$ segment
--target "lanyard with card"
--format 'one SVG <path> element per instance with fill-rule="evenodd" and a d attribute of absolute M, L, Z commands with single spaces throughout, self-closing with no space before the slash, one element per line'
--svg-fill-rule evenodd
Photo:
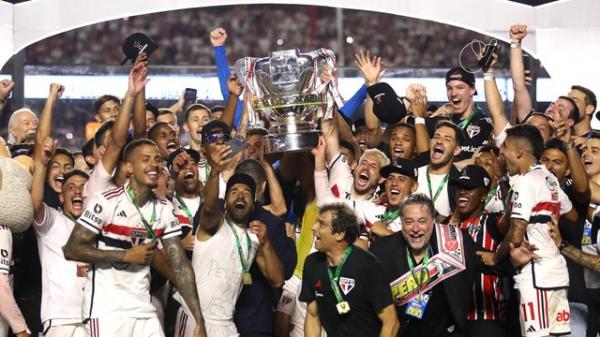
<path fill-rule="evenodd" d="M 350 306 L 348 302 L 344 300 L 341 294 L 341 291 L 338 284 L 339 279 L 342 267 L 352 250 L 352 246 L 350 246 L 345 249 L 344 254 L 340 260 L 335 270 L 335 274 L 332 273 L 330 268 L 327 265 L 327 271 L 331 286 L 337 301 L 336 307 L 339 314 L 347 314 L 350 310 Z"/>
<path fill-rule="evenodd" d="M 424 267 L 420 270 L 419 277 L 415 271 L 415 263 L 409 250 L 406 247 L 407 260 L 411 274 L 416 283 L 419 290 L 419 295 L 414 298 L 408 302 L 406 308 L 405 313 L 416 318 L 420 319 L 422 318 L 427 306 L 427 304 L 430 298 L 430 292 L 421 293 L 421 289 L 422 285 L 425 284 L 428 277 L 427 265 L 429 262 L 429 248 L 424 258 L 422 263 Z"/>
<path fill-rule="evenodd" d="M 153 210 L 151 215 L 150 222 L 146 220 L 141 211 L 135 202 L 135 196 L 133 191 L 129 185 L 126 188 L 127 195 L 139 214 L 142 222 L 148 234 L 148 238 L 152 240 L 156 239 L 156 235 L 152 227 L 152 226 L 156 221 L 156 199 L 154 199 L 153 204 Z"/>
<path fill-rule="evenodd" d="M 252 278 L 251 274 L 249 270 L 250 266 L 251 242 L 251 240 L 246 229 L 244 231 L 246 235 L 247 245 L 247 255 L 245 260 L 244 257 L 242 246 L 238 235 L 236 230 L 230 222 L 226 221 L 234 235 L 239 256 L 243 271 L 243 285 L 252 285 Z"/>
<path fill-rule="evenodd" d="M 427 167 L 426 175 L 427 179 L 429 194 L 433 202 L 435 202 L 444 188 L 449 178 L 449 176 L 450 172 L 447 173 L 442 180 L 438 186 L 436 193 L 433 196 L 432 189 L 431 180 L 429 171 L 429 167 Z"/>
<path fill-rule="evenodd" d="M 382 219 L 382 221 L 386 226 L 393 222 L 399 215 L 400 210 L 398 209 L 394 211 L 390 211 L 390 210 L 386 208 L 386 209 L 384 212 Z"/>

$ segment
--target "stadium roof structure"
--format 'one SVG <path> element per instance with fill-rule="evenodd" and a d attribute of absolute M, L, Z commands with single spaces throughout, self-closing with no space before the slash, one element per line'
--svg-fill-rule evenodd
<path fill-rule="evenodd" d="M 597 73 L 597 58 L 600 53 L 600 21 L 597 16 L 600 11 L 600 1 L 594 0 L 456 0 L 452 1 L 436 0 L 375 0 L 366 2 L 362 0 L 297 0 L 293 1 L 275 0 L 207 0 L 200 2 L 196 0 L 105 0 L 101 1 L 85 0 L 50 0 L 16 1 L 0 1 L 0 49 L 0 65 L 4 64 L 15 54 L 27 46 L 48 37 L 87 25 L 125 17 L 188 8 L 251 4 L 286 4 L 324 6 L 382 12 L 444 23 L 468 29 L 506 41 L 508 40 L 508 28 L 515 23 L 527 23 L 529 36 L 523 41 L 523 48 L 540 60 L 556 84 L 565 86 L 565 91 L 571 84 L 578 83 L 600 93 L 600 77 Z"/>

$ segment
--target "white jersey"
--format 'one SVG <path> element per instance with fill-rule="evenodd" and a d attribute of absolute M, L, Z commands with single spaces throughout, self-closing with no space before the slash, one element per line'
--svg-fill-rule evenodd
<path fill-rule="evenodd" d="M 12 267 L 14 264 L 12 257 L 12 234 L 10 230 L 7 226 L 0 225 L 0 273 L 8 275 L 12 275 Z M 12 276 L 11 281 L 12 283 Z"/>
<path fill-rule="evenodd" d="M 44 204 L 44 217 L 40 224 L 34 221 L 34 229 L 36 234 L 42 273 L 41 321 L 45 322 L 52 319 L 55 326 L 55 320 L 60 319 L 62 324 L 71 323 L 82 323 L 81 311 L 83 298 L 83 289 L 86 282 L 87 264 L 66 260 L 63 253 L 62 248 L 67 242 L 75 223 L 62 213 Z"/>
<path fill-rule="evenodd" d="M 514 177 L 511 182 L 513 192 L 511 218 L 521 219 L 528 222 L 525 238 L 539 249 L 535 252 L 540 258 L 530 262 L 524 268 L 531 268 L 532 272 L 533 286 L 540 289 L 549 289 L 566 287 L 570 284 L 565 260 L 559 251 L 549 233 L 549 227 L 552 215 L 557 217 L 568 212 L 572 209 L 572 204 L 560 187 L 556 177 L 546 169 L 543 165 L 535 164 L 525 174 Z"/>
<path fill-rule="evenodd" d="M 211 170 L 210 166 L 207 160 L 205 159 L 200 159 L 197 164 L 198 174 L 198 178 L 200 182 L 204 185 L 205 185 Z"/>
<path fill-rule="evenodd" d="M 183 198 L 185 197 L 179 197 L 184 204 L 180 203 L 179 199 L 175 196 L 172 200 L 173 206 L 175 211 L 175 215 L 182 229 L 185 230 L 184 234 L 187 232 L 192 231 L 193 227 L 193 218 L 198 211 L 200 207 L 201 203 L 201 198 L 197 197 L 193 199 Z M 187 215 L 186 208 L 191 216 L 191 218 Z"/>
<path fill-rule="evenodd" d="M 431 185 L 431 194 L 430 196 L 429 184 L 427 176 L 427 171 L 428 165 L 426 165 L 418 168 L 418 188 L 416 193 L 422 193 L 429 197 L 433 200 L 436 195 L 438 195 L 434 202 L 435 209 L 437 213 L 445 217 L 449 216 L 451 213 L 449 196 L 448 193 L 449 177 L 445 179 L 446 174 L 429 174 Z"/>
<path fill-rule="evenodd" d="M 378 221 L 383 221 L 387 206 L 380 205 L 368 200 L 363 200 L 361 201 L 356 201 L 355 206 L 355 213 L 359 222 L 364 224 L 364 231 L 362 231 L 360 238 L 368 240 L 373 225 Z M 402 227 L 400 216 L 396 216 L 387 224 L 387 228 L 392 231 L 395 232 L 401 231 Z"/>
<path fill-rule="evenodd" d="M 484 207 L 486 213 L 504 213 L 504 203 L 503 203 L 500 189 L 497 189 L 494 194 L 488 201 L 485 205 L 485 209 Z"/>
<path fill-rule="evenodd" d="M 346 157 L 339 152 L 331 161 L 329 164 L 329 185 L 335 197 L 345 200 L 352 200 L 352 189 L 354 182 L 354 178 Z"/>
<path fill-rule="evenodd" d="M 90 173 L 89 178 L 84 186 L 84 190 L 83 194 L 84 198 L 84 204 L 86 207 L 90 198 L 96 194 L 116 187 L 112 180 L 115 170 L 113 170 L 112 174 L 107 172 L 103 165 L 101 159 L 98 164 L 94 168 L 94 170 Z"/>
<path fill-rule="evenodd" d="M 153 199 L 137 210 L 126 191 L 129 187 L 128 183 L 123 187 L 117 188 L 97 194 L 91 198 L 83 214 L 76 222 L 80 225 L 98 235 L 98 248 L 102 250 L 125 250 L 135 246 L 152 242 L 148 232 L 141 219 L 139 211 L 150 225 L 157 239 L 167 239 L 180 235 L 181 229 L 174 214 L 173 204 L 164 199 Z M 89 273 L 84 295 L 83 314 L 85 318 L 117 317 L 138 318 L 156 317 L 155 309 L 151 303 L 150 288 L 150 266 L 120 263 L 99 263 L 94 265 Z M 152 221 L 153 210 L 155 210 L 155 222 Z"/>
<path fill-rule="evenodd" d="M 247 229 L 243 229 L 235 225 L 229 226 L 226 220 L 211 238 L 205 241 L 201 241 L 196 238 L 192 261 L 202 313 L 207 322 L 215 321 L 232 322 L 237 299 L 242 289 L 242 282 L 243 270 L 232 228 L 236 231 L 242 248 L 244 259 L 249 255 L 248 265 L 251 265 L 259 246 L 258 237 Z M 252 242 L 248 253 L 248 238 Z"/>

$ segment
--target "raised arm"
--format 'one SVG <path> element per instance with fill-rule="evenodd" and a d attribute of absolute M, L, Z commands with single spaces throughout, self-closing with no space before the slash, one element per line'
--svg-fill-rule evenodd
<path fill-rule="evenodd" d="M 383 74 L 383 66 L 381 62 L 381 58 L 376 56 L 370 57 L 370 53 L 368 50 L 365 54 L 362 50 L 359 53 L 355 54 L 355 64 L 361 72 L 365 81 L 367 87 L 371 86 L 379 82 Z M 367 97 L 364 114 L 366 126 L 368 130 L 368 138 L 367 140 L 369 147 L 377 147 L 381 142 L 383 131 L 380 126 L 380 122 L 373 111 L 373 102 L 371 98 Z"/>
<path fill-rule="evenodd" d="M 411 93 L 412 101 L 410 107 L 411 111 L 415 118 L 415 127 L 416 149 L 417 154 L 430 151 L 430 139 L 425 120 L 427 117 L 427 98 L 424 87 L 412 85 L 408 88 L 413 92 Z"/>
<path fill-rule="evenodd" d="M 527 25 L 519 24 L 515 24 L 510 27 L 509 34 L 511 40 L 510 61 L 510 67 L 514 93 L 514 97 L 511 115 L 511 124 L 516 126 L 517 122 L 522 123 L 526 117 L 532 110 L 532 102 L 525 81 L 525 72 L 521 44 L 522 39 L 527 36 Z"/>
<path fill-rule="evenodd" d="M 144 138 L 147 136 L 146 113 L 145 90 L 145 86 L 135 97 L 133 108 L 133 138 L 136 139 Z M 139 63 L 147 63 L 147 56 L 144 52 L 138 55 L 135 61 L 134 67 Z"/>
<path fill-rule="evenodd" d="M 498 55 L 494 53 L 493 56 L 493 60 L 489 68 L 484 69 L 484 92 L 489 112 L 491 116 L 494 134 L 494 137 L 498 137 L 504 130 L 508 122 L 506 116 L 503 102 L 495 80 L 494 67 L 497 61 Z"/>
<path fill-rule="evenodd" d="M 36 143 L 42 144 L 46 139 L 51 136 L 52 128 L 52 122 L 53 110 L 57 100 L 61 97 L 64 91 L 64 86 L 53 82 L 50 86 L 50 91 L 47 99 L 43 109 L 40 115 L 36 136 Z"/>
<path fill-rule="evenodd" d="M 14 88 L 15 82 L 11 80 L 6 79 L 0 81 L 0 117 L 2 112 L 4 108 L 12 90 Z"/>
<path fill-rule="evenodd" d="M 232 159 L 225 159 L 231 152 L 230 146 L 226 145 L 216 145 L 213 149 L 212 145 L 208 145 L 207 156 L 211 169 L 204 190 L 204 201 L 202 206 L 202 210 L 199 229 L 197 233 L 198 238 L 202 241 L 203 235 L 207 235 L 211 236 L 211 232 L 223 224 L 223 216 L 219 206 L 218 198 L 219 196 L 219 179 L 220 174 L 224 169 L 230 163 Z"/>
<path fill-rule="evenodd" d="M 236 114 L 239 98 L 243 90 L 243 88 L 239 80 L 234 76 L 230 76 L 227 80 L 227 86 L 229 95 L 226 102 L 223 114 L 220 119 L 224 122 L 232 129 L 234 125 L 234 121 Z"/>
<path fill-rule="evenodd" d="M 58 142 L 48 137 L 41 143 L 36 140 L 34 154 L 34 171 L 32 180 L 31 195 L 34 213 L 34 221 L 39 224 L 43 222 L 45 213 L 44 208 L 44 200 L 45 182 L 48 164 L 54 154 Z"/>
<path fill-rule="evenodd" d="M 591 193 L 589 181 L 583 162 L 575 146 L 571 144 L 572 129 L 567 125 L 563 119 L 555 122 L 556 136 L 567 145 L 567 156 L 569 167 L 570 175 L 573 185 L 573 193 L 574 201 L 580 204 L 589 204 L 591 197 Z"/>
<path fill-rule="evenodd" d="M 287 209 L 285 197 L 283 191 L 273 168 L 261 155 L 260 161 L 266 173 L 267 178 L 267 182 L 269 189 L 269 194 L 271 203 L 267 209 L 274 215 L 280 217 L 287 213 Z"/>
<path fill-rule="evenodd" d="M 119 159 L 120 151 L 126 144 L 129 125 L 131 118 L 134 101 L 136 97 L 144 88 L 148 82 L 147 75 L 148 70 L 146 66 L 147 62 L 140 62 L 135 65 L 130 72 L 129 76 L 128 89 L 123 102 L 121 109 L 113 126 L 108 145 L 105 152 L 102 157 L 102 164 L 107 172 L 113 172 Z M 145 117 L 145 109 L 144 114 Z"/>
<path fill-rule="evenodd" d="M 339 153 L 339 137 L 337 123 L 338 123 L 337 118 L 326 119 L 321 119 L 321 132 L 325 141 L 326 145 L 327 156 L 330 161 Z"/>
<path fill-rule="evenodd" d="M 256 261 L 261 271 L 271 286 L 275 288 L 280 288 L 283 284 L 285 280 L 284 275 L 284 267 L 268 237 L 266 225 L 260 221 L 254 220 L 249 223 L 249 227 L 250 231 L 257 235 L 260 244 L 256 257 Z"/>

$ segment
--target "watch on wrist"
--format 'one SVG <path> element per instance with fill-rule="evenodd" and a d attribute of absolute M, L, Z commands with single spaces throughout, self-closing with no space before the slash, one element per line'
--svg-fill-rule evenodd
<path fill-rule="evenodd" d="M 562 252 L 565 248 L 569 246 L 569 245 L 568 241 L 564 240 L 562 240 L 562 241 L 558 247 L 560 252 Z"/>

